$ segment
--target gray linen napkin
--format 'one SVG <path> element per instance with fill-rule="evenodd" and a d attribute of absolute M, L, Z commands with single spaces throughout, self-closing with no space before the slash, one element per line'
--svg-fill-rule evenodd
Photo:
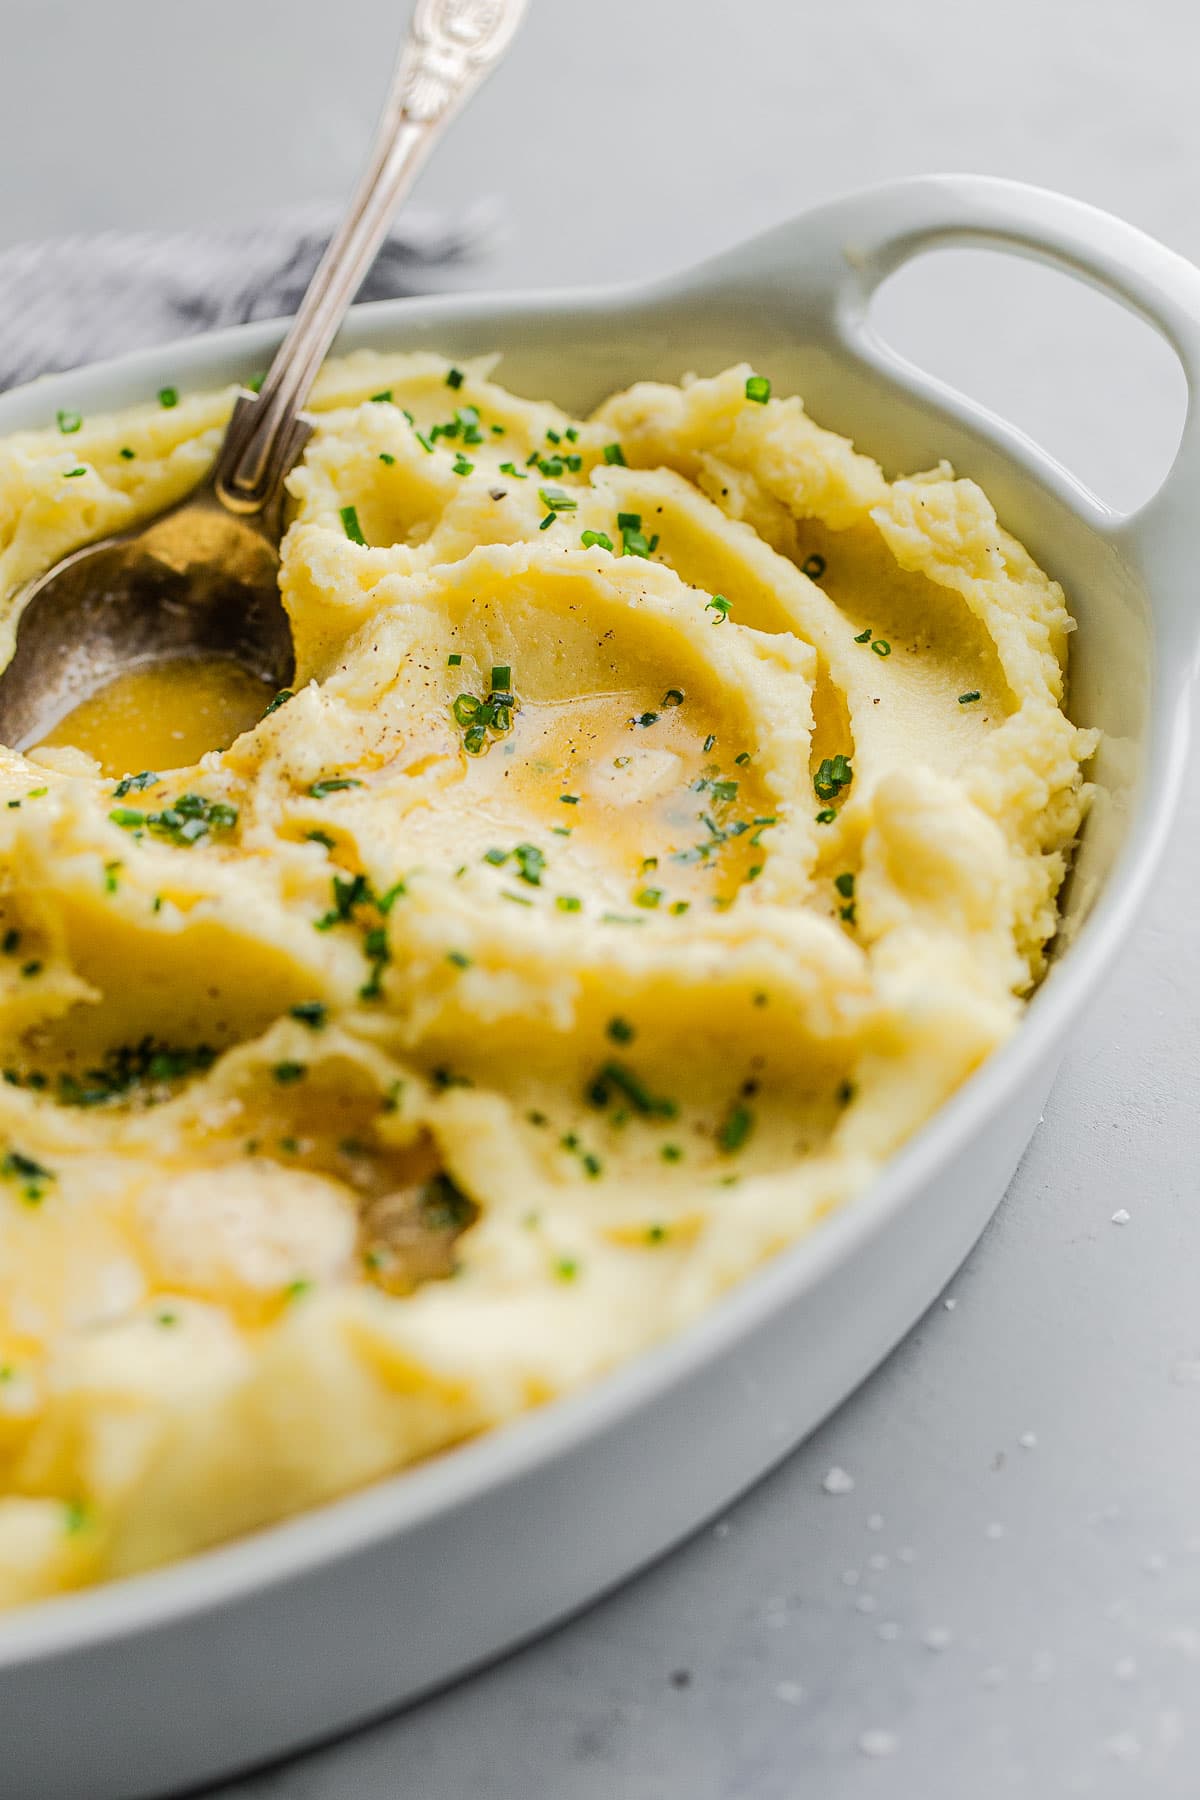
<path fill-rule="evenodd" d="M 0 253 L 0 390 L 39 375 L 227 325 L 293 313 L 336 221 L 334 212 L 302 210 L 241 227 L 165 234 L 114 232 L 19 245 Z M 438 269 L 476 255 L 494 231 L 491 209 L 481 206 L 455 222 L 428 213 L 406 212 L 395 226 L 360 291 L 360 299 L 388 298 L 436 286 Z"/>

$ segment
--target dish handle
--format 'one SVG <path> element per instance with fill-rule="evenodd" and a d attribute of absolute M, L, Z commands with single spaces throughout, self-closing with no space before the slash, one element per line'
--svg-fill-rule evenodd
<path fill-rule="evenodd" d="M 1119 517 L 1097 506 L 1095 524 L 1129 539 L 1140 550 L 1167 537 L 1196 556 L 1200 547 L 1200 269 L 1131 224 L 1077 199 L 1015 181 L 971 175 L 934 175 L 884 184 L 829 204 L 760 240 L 759 274 L 772 261 L 783 279 L 783 262 L 802 260 L 810 298 L 823 302 L 830 331 L 852 355 L 874 364 L 917 396 L 928 393 L 932 379 L 912 367 L 870 328 L 867 310 L 882 282 L 914 257 L 935 248 L 967 247 L 1003 250 L 1038 260 L 1086 282 L 1142 318 L 1170 344 L 1184 369 L 1188 390 L 1185 422 L 1174 461 L 1155 494 L 1132 514 Z M 1003 421 L 971 402 L 972 417 L 1004 429 Z"/>

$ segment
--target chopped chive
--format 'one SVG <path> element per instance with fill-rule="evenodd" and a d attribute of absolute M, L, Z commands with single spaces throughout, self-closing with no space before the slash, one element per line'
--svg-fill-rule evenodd
<path fill-rule="evenodd" d="M 664 694 L 659 706 L 665 709 L 671 709 L 682 704 L 685 697 L 684 692 L 677 688 L 669 688 Z"/>
<path fill-rule="evenodd" d="M 564 912 L 577 912 L 582 910 L 582 901 L 574 896 L 562 894 L 557 896 L 555 902 L 557 909 Z"/>
<path fill-rule="evenodd" d="M 606 1108 L 615 1094 L 627 1101 L 640 1115 L 672 1118 L 678 1115 L 678 1104 L 672 1099 L 654 1095 L 627 1064 L 611 1061 L 604 1064 L 588 1085 L 585 1096 L 589 1104 L 601 1109 Z"/>
<path fill-rule="evenodd" d="M 627 466 L 623 450 L 620 444 L 614 442 L 603 447 L 603 458 L 605 463 L 609 465 L 623 467 Z"/>
<path fill-rule="evenodd" d="M 447 660 L 448 666 L 453 667 L 461 666 L 462 661 L 462 657 L 461 653 L 450 653 Z"/>
<path fill-rule="evenodd" d="M 455 966 L 461 969 L 468 969 L 471 965 L 471 958 L 464 952 L 457 950 L 452 950 L 447 953 L 447 960 Z"/>
<path fill-rule="evenodd" d="M 518 479 L 528 479 L 528 475 L 525 471 L 517 469 L 511 461 L 504 462 L 499 465 L 500 472 Z"/>
<path fill-rule="evenodd" d="M 645 910 L 652 910 L 658 908 L 663 898 L 663 890 L 652 887 L 645 887 L 634 896 L 634 903 Z"/>
<path fill-rule="evenodd" d="M 588 529 L 581 534 L 581 543 L 584 548 L 595 546 L 600 547 L 611 554 L 614 548 L 612 541 L 606 533 Z"/>
<path fill-rule="evenodd" d="M 511 686 L 511 665 L 493 665 L 491 672 L 491 687 L 493 691 L 508 691 Z"/>
<path fill-rule="evenodd" d="M 613 1016 L 606 1025 L 606 1034 L 614 1043 L 627 1044 L 633 1041 L 636 1034 L 635 1027 L 621 1016 Z"/>
<path fill-rule="evenodd" d="M 391 466 L 395 464 L 396 458 L 392 453 L 386 451 L 379 453 L 379 461 L 387 466 Z"/>
<path fill-rule="evenodd" d="M 980 700 L 981 694 L 979 690 L 975 690 L 964 693 L 958 697 L 958 703 L 961 705 L 969 704 Z"/>
<path fill-rule="evenodd" d="M 834 885 L 839 894 L 846 899 L 852 898 L 855 890 L 855 875 L 851 872 L 842 872 L 834 878 Z"/>
<path fill-rule="evenodd" d="M 457 389 L 461 388 L 464 378 L 462 371 L 456 367 L 451 367 L 447 373 L 444 384 L 453 389 Z"/>
<path fill-rule="evenodd" d="M 460 451 L 455 457 L 452 467 L 452 472 L 461 477 L 465 477 L 473 472 L 474 466 Z"/>
<path fill-rule="evenodd" d="M 74 478 L 86 475 L 87 471 L 86 466 L 78 465 L 68 470 L 64 471 L 64 478 Z"/>
<path fill-rule="evenodd" d="M 346 537 L 355 544 L 362 546 L 367 544 L 360 525 L 356 508 L 353 504 L 340 507 L 340 516 Z"/>
<path fill-rule="evenodd" d="M 319 1030 L 326 1024 L 328 1007 L 320 1001 L 308 1001 L 294 1004 L 290 1010 L 290 1016 L 313 1030 Z"/>
<path fill-rule="evenodd" d="M 729 1154 L 735 1152 L 743 1147 L 752 1131 L 754 1120 L 750 1109 L 739 1103 L 732 1108 L 719 1128 L 716 1135 L 718 1147 L 725 1153 Z"/>
<path fill-rule="evenodd" d="M 294 691 L 286 687 L 277 691 L 265 710 L 264 718 L 272 714 L 294 697 Z"/>
<path fill-rule="evenodd" d="M 307 1064 L 295 1061 L 285 1060 L 274 1065 L 272 1069 L 272 1075 L 275 1081 L 281 1085 L 290 1085 L 303 1080 L 307 1073 Z"/>
<path fill-rule="evenodd" d="M 816 822 L 820 824 L 830 824 L 836 821 L 837 815 L 836 811 L 831 808 L 825 808 L 816 813 Z"/>
<path fill-rule="evenodd" d="M 840 752 L 836 757 L 823 759 L 813 779 L 815 793 L 820 800 L 827 801 L 837 798 L 843 788 L 851 784 L 853 773 L 849 759 Z"/>
<path fill-rule="evenodd" d="M 552 511 L 543 517 L 539 524 L 539 531 L 545 531 L 555 523 L 556 514 Z"/>
<path fill-rule="evenodd" d="M 159 390 L 157 397 L 161 406 L 165 409 L 171 409 L 177 406 L 179 398 L 177 389 L 171 385 Z"/>
<path fill-rule="evenodd" d="M 771 392 L 771 385 L 769 379 L 760 375 L 753 375 L 746 379 L 745 388 L 745 395 L 748 400 L 759 403 L 764 404 L 769 400 Z"/>
<path fill-rule="evenodd" d="M 707 604 L 705 610 L 713 610 L 717 616 L 712 623 L 717 624 L 726 621 L 731 611 L 732 603 L 725 597 L 721 595 L 714 595 Z"/>
<path fill-rule="evenodd" d="M 801 572 L 812 580 L 817 581 L 824 575 L 827 566 L 826 561 L 821 555 L 815 553 L 806 558 L 801 567 Z"/>
<path fill-rule="evenodd" d="M 121 459 L 126 460 L 134 460 L 136 452 L 130 447 L 125 446 L 120 449 L 118 453 Z"/>
<path fill-rule="evenodd" d="M 327 797 L 331 793 L 361 787 L 365 784 L 360 779 L 345 777 L 322 778 L 309 786 L 308 791 L 309 796 L 319 799 Z"/>
<path fill-rule="evenodd" d="M 871 646 L 874 653 L 881 657 L 888 657 L 891 653 L 891 644 L 886 640 L 881 638 L 875 640 Z"/>
<path fill-rule="evenodd" d="M 390 389 L 386 389 L 374 394 L 369 397 L 371 403 L 389 403 L 393 401 L 393 391 Z"/>
<path fill-rule="evenodd" d="M 566 794 L 564 793 L 559 796 L 560 803 L 572 805 L 579 804 L 580 797 L 576 795 Z"/>
<path fill-rule="evenodd" d="M 576 510 L 578 502 L 562 489 L 555 486 L 543 486 L 539 488 L 539 496 L 545 506 L 553 513 Z"/>
<path fill-rule="evenodd" d="M 59 410 L 56 415 L 58 428 L 62 434 L 67 435 L 74 434 L 80 430 L 83 422 L 82 416 L 79 412 L 72 410 Z"/>

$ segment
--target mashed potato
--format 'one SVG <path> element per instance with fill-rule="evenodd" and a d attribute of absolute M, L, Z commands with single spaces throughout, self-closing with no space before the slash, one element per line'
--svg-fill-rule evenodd
<path fill-rule="evenodd" d="M 254 728 L 192 767 L 107 778 L 76 752 L 0 755 L 0 1600 L 13 1603 L 162 1562 L 330 1498 L 569 1391 L 695 1318 L 720 1293 L 853 1195 L 1013 1029 L 1056 926 L 1056 897 L 1086 799 L 1079 769 L 1093 743 L 1061 710 L 1069 619 L 1062 592 L 1001 527 L 981 490 L 943 468 L 896 482 L 745 367 L 676 387 L 637 385 L 583 423 L 495 386 L 487 364 L 365 354 L 324 371 L 317 432 L 292 480 L 282 585 L 297 644 L 297 678 Z M 210 463 L 232 398 L 225 392 L 0 443 L 0 659 L 10 654 L 19 587 L 69 548 L 152 513 L 188 490 Z"/>

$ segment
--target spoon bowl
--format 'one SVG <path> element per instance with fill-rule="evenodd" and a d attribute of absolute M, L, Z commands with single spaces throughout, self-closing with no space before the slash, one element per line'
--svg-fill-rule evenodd
<path fill-rule="evenodd" d="M 207 486 L 149 524 L 80 549 L 34 583 L 23 596 L 15 652 L 0 681 L 0 742 L 23 752 L 40 742 L 55 724 L 121 672 L 150 663 L 226 657 L 275 690 L 290 683 L 294 664 L 290 627 L 278 592 L 279 534 L 270 515 L 230 513 Z"/>

